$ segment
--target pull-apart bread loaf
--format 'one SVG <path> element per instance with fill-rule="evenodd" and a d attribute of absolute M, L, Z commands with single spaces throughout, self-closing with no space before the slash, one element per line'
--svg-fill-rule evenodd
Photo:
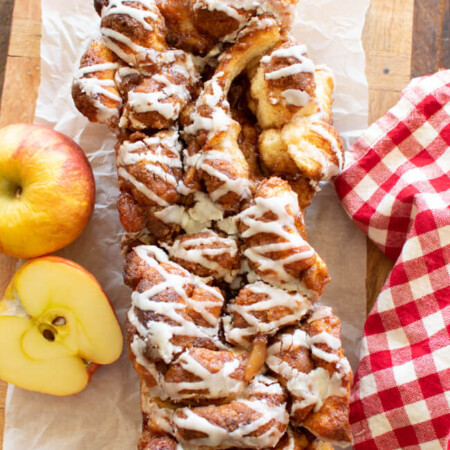
<path fill-rule="evenodd" d="M 348 414 L 352 373 L 341 346 L 339 321 L 330 308 L 316 304 L 330 280 L 326 264 L 308 242 L 303 213 L 319 189 L 319 182 L 333 177 L 341 171 L 344 159 L 342 143 L 332 124 L 331 109 L 334 78 L 328 67 L 314 65 L 303 43 L 297 43 L 289 32 L 298 0 L 94 0 L 95 8 L 101 18 L 101 28 L 82 58 L 73 83 L 74 104 L 89 120 L 107 125 L 117 135 L 116 156 L 119 191 L 118 208 L 125 233 L 122 241 L 125 283 L 133 290 L 127 325 L 129 356 L 141 380 L 142 433 L 138 449 L 331 449 L 333 445 L 347 446 L 351 441 Z"/>

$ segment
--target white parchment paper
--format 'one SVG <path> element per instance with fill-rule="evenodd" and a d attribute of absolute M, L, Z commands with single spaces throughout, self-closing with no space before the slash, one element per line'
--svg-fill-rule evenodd
<path fill-rule="evenodd" d="M 71 100 L 70 89 L 72 75 L 91 37 L 98 33 L 99 19 L 94 9 L 92 0 L 42 0 L 41 82 L 36 112 L 36 122 L 53 128 L 75 139 L 85 151 L 94 169 L 97 188 L 96 208 L 91 223 L 79 239 L 58 254 L 81 264 L 95 275 L 110 297 L 123 324 L 130 299 L 130 293 L 122 282 L 122 260 L 119 247 L 121 229 L 115 204 L 118 193 L 116 186 L 116 172 L 113 153 L 114 139 L 105 126 L 90 123 L 77 112 Z M 4 446 L 4 450 L 44 449 L 85 450 L 126 450 L 135 448 L 140 428 L 139 388 L 138 379 L 124 353 L 119 361 L 96 372 L 86 390 L 75 396 L 59 398 L 26 391 L 10 386 L 8 391 Z M 368 94 L 364 70 L 364 56 L 361 44 L 361 33 L 369 0 L 301 0 L 295 34 L 299 41 L 308 45 L 312 57 L 316 63 L 326 63 L 335 72 L 337 83 L 335 95 L 335 124 L 348 143 L 367 126 Z M 366 263 L 365 238 L 346 216 L 332 187 L 327 184 L 309 209 L 306 219 L 311 243 L 326 260 L 333 280 L 328 286 L 321 302 L 332 306 L 343 322 L 343 339 L 347 354 L 354 367 L 358 352 L 358 345 L 365 316 L 365 291 Z"/>

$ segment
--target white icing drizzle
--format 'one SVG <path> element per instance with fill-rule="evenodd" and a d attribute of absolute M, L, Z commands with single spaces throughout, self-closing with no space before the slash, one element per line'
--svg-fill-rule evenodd
<path fill-rule="evenodd" d="M 224 151 L 213 150 L 202 153 L 201 165 L 200 166 L 201 170 L 211 176 L 214 177 L 223 182 L 223 184 L 213 191 L 209 192 L 210 196 L 213 201 L 217 201 L 224 196 L 231 192 L 237 194 L 239 198 L 244 199 L 250 197 L 251 193 L 250 188 L 250 179 L 243 177 L 236 177 L 230 176 L 227 172 L 212 166 L 214 164 L 220 167 L 220 161 L 226 162 L 233 168 L 233 158 L 225 151 L 226 147 L 226 143 L 223 143 Z"/>
<path fill-rule="evenodd" d="M 307 320 L 308 323 L 312 323 L 312 322 L 317 320 L 321 320 L 328 317 L 332 317 L 333 316 L 332 309 L 331 307 L 325 306 L 322 306 L 312 309 L 312 313 Z"/>
<path fill-rule="evenodd" d="M 150 127 L 137 115 L 155 111 L 168 120 L 176 120 L 180 113 L 191 97 L 189 89 L 189 85 L 197 80 L 199 75 L 196 70 L 190 55 L 180 50 L 168 50 L 164 52 L 158 52 L 150 49 L 144 54 L 140 53 L 138 62 L 142 65 L 141 70 L 147 77 L 147 81 L 128 93 L 128 100 L 119 125 L 124 128 L 130 126 L 134 129 L 144 129 Z M 149 59 L 152 63 L 151 72 L 147 74 L 145 65 L 149 63 Z M 158 73 L 154 74 L 155 66 L 160 68 Z"/>
<path fill-rule="evenodd" d="M 259 30 L 266 29 L 272 27 L 278 23 L 271 17 L 266 17 L 262 19 L 258 17 L 252 17 L 248 23 L 247 22 L 247 26 L 240 31 L 238 37 L 242 37 L 254 31 L 255 30 Z"/>
<path fill-rule="evenodd" d="M 162 89 L 156 92 L 143 92 L 131 91 L 128 95 L 128 102 L 127 106 L 135 113 L 144 113 L 154 111 L 158 113 L 167 119 L 175 120 L 179 115 L 182 105 L 189 100 L 190 95 L 185 85 L 180 85 L 173 83 L 164 74 L 155 74 L 152 78 L 159 83 L 165 85 Z"/>
<path fill-rule="evenodd" d="M 189 348 L 172 363 L 172 365 L 180 365 L 183 370 L 200 379 L 199 381 L 183 381 L 171 382 L 166 380 L 164 375 L 157 371 L 155 364 L 148 361 L 148 359 L 144 356 L 145 344 L 140 338 L 135 336 L 133 341 L 130 346 L 132 351 L 136 357 L 136 361 L 150 372 L 157 384 L 151 388 L 147 387 L 152 396 L 157 396 L 164 400 L 178 401 L 184 399 L 192 398 L 215 399 L 226 398 L 232 395 L 237 395 L 243 391 L 247 384 L 242 380 L 230 377 L 240 365 L 239 357 L 231 352 L 228 354 L 233 357 L 224 363 L 220 369 L 213 373 L 202 365 L 195 357 L 195 355 Z"/>
<path fill-rule="evenodd" d="M 161 210 L 154 213 L 155 216 L 166 224 L 176 224 L 182 227 L 189 234 L 200 232 L 211 227 L 213 221 L 220 220 L 223 218 L 223 211 L 214 204 L 208 195 L 202 192 L 198 192 L 194 194 L 195 202 L 193 207 L 189 208 L 179 205 L 171 205 Z"/>
<path fill-rule="evenodd" d="M 99 64 L 98 64 L 82 67 L 78 69 L 76 74 L 76 78 L 80 78 L 89 73 L 100 72 L 106 71 L 109 70 L 115 70 L 119 69 L 120 65 L 117 63 L 101 63 Z"/>
<path fill-rule="evenodd" d="M 302 162 L 302 158 L 311 159 L 319 165 L 321 170 L 320 181 L 328 180 L 339 174 L 343 166 L 343 155 L 341 149 L 341 145 L 338 138 L 327 130 L 327 124 L 316 120 L 320 120 L 320 118 L 310 118 L 299 121 L 298 126 L 294 123 L 286 126 L 282 133 L 282 138 L 287 144 L 288 151 L 291 155 L 295 162 L 297 157 L 300 161 L 297 165 L 301 166 Z M 328 143 L 332 154 L 328 153 L 321 144 L 315 144 L 308 140 L 302 138 L 303 134 L 309 134 L 315 133 Z M 299 129 L 301 134 L 296 137 L 297 129 Z"/>
<path fill-rule="evenodd" d="M 125 77 L 132 75 L 141 75 L 141 72 L 137 69 L 132 67 L 126 66 L 122 66 L 117 70 L 116 75 L 116 79 L 118 83 L 122 82 Z"/>
<path fill-rule="evenodd" d="M 135 43 L 128 37 L 114 30 L 106 28 L 101 28 L 101 32 L 105 43 L 107 47 L 123 60 L 129 64 L 136 65 L 136 58 L 135 54 L 142 52 L 146 52 L 146 48 Z M 114 40 L 128 47 L 131 53 L 124 51 Z"/>
<path fill-rule="evenodd" d="M 246 177 L 231 175 L 226 171 L 219 169 L 221 161 L 228 163 L 230 170 L 234 167 L 233 157 L 228 153 L 230 149 L 239 149 L 236 142 L 240 127 L 229 115 L 229 103 L 224 99 L 225 94 L 218 80 L 224 76 L 224 72 L 218 72 L 211 80 L 206 83 L 204 91 L 197 102 L 196 111 L 191 114 L 191 124 L 184 129 L 187 134 L 196 134 L 201 130 L 208 131 L 208 140 L 217 135 L 218 139 L 213 149 L 201 152 L 201 156 L 191 156 L 188 165 L 193 166 L 211 176 L 223 182 L 218 188 L 209 193 L 213 201 L 218 201 L 222 197 L 233 191 L 241 199 L 247 198 L 251 195 L 250 186 L 250 180 Z M 201 105 L 207 105 L 211 111 L 208 117 L 202 116 L 198 111 Z M 219 137 L 218 132 L 224 132 Z"/>
<path fill-rule="evenodd" d="M 209 11 L 217 11 L 225 13 L 228 16 L 240 22 L 246 18 L 241 15 L 237 9 L 232 7 L 228 5 L 226 1 L 210 0 L 197 0 L 194 4 L 193 8 L 195 11 L 201 9 L 205 9 L 204 6 Z"/>
<path fill-rule="evenodd" d="M 141 9 L 124 3 L 131 3 L 126 0 L 110 0 L 108 6 L 102 8 L 101 14 L 102 18 L 102 23 L 105 18 L 112 15 L 124 15 L 128 16 L 137 22 L 137 26 L 142 28 L 145 32 L 149 34 L 154 32 L 154 26 L 148 22 L 157 22 L 161 20 L 159 13 L 154 0 L 137 0 L 133 3 L 139 3 L 143 8 Z M 149 49 L 135 43 L 131 38 L 120 32 L 102 26 L 101 31 L 106 46 L 124 61 L 133 66 L 138 65 L 137 56 L 140 52 L 146 54 Z M 122 44 L 127 49 L 123 49 L 118 43 Z"/>
<path fill-rule="evenodd" d="M 163 199 L 157 195 L 151 190 L 143 183 L 138 180 L 133 176 L 127 172 L 124 168 L 120 167 L 118 170 L 118 176 L 131 183 L 136 189 L 150 200 L 160 206 L 169 206 L 168 202 Z"/>
<path fill-rule="evenodd" d="M 97 120 L 103 123 L 108 123 L 111 119 L 118 118 L 120 108 L 122 104 L 122 98 L 117 93 L 116 87 L 113 79 L 100 79 L 96 77 L 85 77 L 85 75 L 111 70 L 115 70 L 119 67 L 119 63 L 101 63 L 83 67 L 78 70 L 74 78 L 74 86 L 77 86 L 81 92 L 87 95 L 97 111 Z M 106 106 L 101 99 L 102 96 L 117 102 L 111 107 Z M 113 93 L 109 88 L 115 88 Z"/>
<path fill-rule="evenodd" d="M 233 122 L 229 114 L 229 104 L 225 99 L 225 95 L 224 91 L 217 80 L 224 74 L 218 73 L 212 79 L 205 83 L 204 91 L 197 101 L 196 109 L 191 115 L 191 124 L 185 127 L 184 130 L 187 134 L 196 135 L 200 130 L 204 130 L 208 131 L 210 137 L 220 131 L 226 130 L 231 124 Z M 202 116 L 198 111 L 202 105 L 207 105 L 213 110 L 209 116 Z"/>
<path fill-rule="evenodd" d="M 294 64 L 284 68 L 271 72 L 265 74 L 265 78 L 268 80 L 274 80 L 294 75 L 300 73 L 306 72 L 310 72 L 305 64 L 301 63 L 297 63 L 299 64 Z"/>
<path fill-rule="evenodd" d="M 107 87 L 115 87 L 115 84 L 113 80 L 103 80 L 95 78 L 82 78 L 77 80 L 77 84 L 81 87 L 81 91 L 85 93 L 92 98 L 94 98 L 99 95 L 102 95 L 111 99 L 119 103 L 119 107 L 122 101 L 121 97 L 110 91 L 104 88 Z M 102 108 L 100 107 L 111 109 L 103 105 L 100 101 L 100 104 L 96 103 L 97 108 Z M 117 105 L 115 105 L 113 109 L 117 109 Z"/>
<path fill-rule="evenodd" d="M 268 0 L 264 1 L 258 0 L 194 0 L 193 7 L 195 11 L 205 9 L 209 11 L 218 11 L 224 13 L 229 17 L 237 21 L 237 26 L 235 30 L 220 39 L 223 42 L 235 42 L 238 37 L 242 37 L 253 29 L 265 29 L 278 23 L 278 25 L 287 26 L 291 23 L 294 16 L 295 6 L 289 2 L 281 2 L 278 0 Z M 263 14 L 270 14 L 272 17 L 259 18 Z M 248 12 L 252 13 L 249 16 Z"/>
<path fill-rule="evenodd" d="M 229 235 L 234 235 L 238 234 L 237 217 L 235 216 L 230 216 L 217 222 L 216 225 L 220 230 L 228 234 Z"/>
<path fill-rule="evenodd" d="M 307 298 L 298 293 L 289 293 L 279 288 L 273 287 L 260 281 L 244 286 L 243 290 L 249 291 L 249 294 L 260 294 L 260 300 L 252 304 L 246 305 L 236 303 L 236 300 L 228 305 L 227 312 L 232 315 L 235 313 L 239 314 L 249 325 L 245 328 L 240 328 L 234 327 L 231 318 L 224 322 L 225 334 L 228 341 L 235 342 L 247 348 L 252 341 L 248 339 L 259 333 L 272 336 L 285 326 L 294 324 L 304 316 L 310 307 L 310 303 Z M 276 320 L 272 320 L 268 322 L 261 322 L 261 319 L 253 314 L 262 311 L 269 311 L 279 307 L 283 307 L 289 309 L 290 313 L 287 312 Z"/>
<path fill-rule="evenodd" d="M 265 78 L 268 80 L 276 80 L 282 78 L 291 76 L 300 73 L 315 73 L 315 66 L 311 59 L 306 57 L 307 47 L 304 45 L 293 45 L 287 48 L 279 48 L 261 59 L 262 64 L 263 63 L 269 64 L 273 58 L 294 58 L 300 62 L 296 64 L 290 64 L 286 67 L 270 72 L 265 72 Z M 287 104 L 298 107 L 306 107 L 311 100 L 311 96 L 305 91 L 298 89 L 286 89 L 281 94 Z M 273 98 L 271 100 L 273 104 L 277 104 L 279 99 Z"/>
<path fill-rule="evenodd" d="M 240 130 L 239 124 L 230 117 L 230 106 L 227 100 L 227 95 L 233 80 L 245 66 L 244 61 L 254 58 L 254 51 L 250 48 L 238 57 L 230 50 L 223 53 L 220 65 L 211 80 L 206 83 L 203 91 L 196 103 L 195 111 L 191 113 L 191 124 L 184 128 L 187 135 L 196 135 L 200 131 L 206 131 L 206 144 L 203 144 L 202 156 L 198 163 L 202 172 L 222 182 L 212 191 L 207 182 L 209 194 L 213 201 L 225 202 L 224 196 L 230 193 L 236 194 L 239 200 L 249 198 L 251 194 L 248 165 L 237 143 Z"/>
<path fill-rule="evenodd" d="M 161 385 L 163 390 L 170 399 L 175 400 L 194 396 L 195 397 L 201 396 L 202 398 L 215 399 L 225 398 L 239 393 L 245 388 L 245 382 L 231 377 L 240 364 L 239 358 L 235 357 L 229 361 L 225 362 L 218 372 L 212 373 L 199 362 L 195 359 L 190 350 L 186 350 L 173 364 L 179 364 L 186 371 L 200 379 L 200 381 L 180 381 L 171 383 L 161 379 Z M 186 390 L 207 391 L 207 392 L 189 394 L 181 393 Z"/>
<path fill-rule="evenodd" d="M 311 96 L 305 91 L 300 90 L 296 89 L 288 89 L 283 91 L 281 95 L 285 100 L 287 104 L 299 107 L 307 106 L 311 99 Z"/>
<path fill-rule="evenodd" d="M 328 164 L 324 165 L 323 172 L 323 180 L 328 180 L 337 175 L 342 171 L 343 167 L 343 156 L 338 139 L 327 130 L 324 126 L 319 123 L 313 123 L 308 127 L 313 131 L 320 135 L 330 143 L 331 150 L 336 157 L 338 162 L 337 167 L 331 160 Z"/>
<path fill-rule="evenodd" d="M 187 174 L 191 170 L 197 170 L 201 159 L 201 152 L 196 153 L 191 156 L 186 148 L 183 152 L 183 159 L 184 173 Z M 186 196 L 190 194 L 196 193 L 196 187 L 189 187 L 185 185 L 184 180 L 182 180 L 179 184 L 177 189 L 180 194 Z"/>
<path fill-rule="evenodd" d="M 154 215 L 165 224 L 174 224 L 179 225 L 183 228 L 187 227 L 187 223 L 190 219 L 189 215 L 186 210 L 184 206 L 179 205 L 175 204 L 176 205 L 171 205 L 164 208 L 158 211 L 154 212 Z"/>
<path fill-rule="evenodd" d="M 305 45 L 297 45 L 286 48 L 281 48 L 274 51 L 269 55 L 262 58 L 261 63 L 270 63 L 273 58 L 296 58 L 300 63 L 290 65 L 274 71 L 265 73 L 265 78 L 268 80 L 275 80 L 301 73 L 315 73 L 315 66 L 311 59 L 306 56 L 307 49 Z"/>
<path fill-rule="evenodd" d="M 117 159 L 118 166 L 128 166 L 143 161 L 148 163 L 147 167 L 151 172 L 151 166 L 157 163 L 163 166 L 174 168 L 182 168 L 180 157 L 181 147 L 178 137 L 178 131 L 161 132 L 151 137 L 135 142 L 126 141 L 119 147 Z M 153 151 L 148 150 L 152 148 Z"/>
<path fill-rule="evenodd" d="M 181 56 L 187 55 L 182 50 L 174 49 L 166 49 L 162 51 L 159 51 L 153 48 L 146 48 L 144 52 L 139 53 L 136 57 L 137 62 L 140 67 L 138 68 L 147 76 L 152 76 L 155 72 L 155 66 L 158 67 L 172 64 Z M 146 69 L 150 63 L 151 69 L 147 74 Z"/>
<path fill-rule="evenodd" d="M 146 9 L 140 9 L 124 4 L 130 2 L 127 0 L 109 0 L 108 6 L 102 8 L 101 15 L 102 19 L 111 15 L 126 15 L 132 18 L 140 24 L 145 29 L 149 31 L 153 31 L 153 27 L 148 23 L 147 18 L 156 21 L 159 19 L 157 14 L 151 10 L 155 8 L 154 0 L 133 0 L 134 3 L 138 3 Z"/>
<path fill-rule="evenodd" d="M 213 221 L 221 220 L 223 217 L 223 213 L 219 206 L 212 202 L 209 196 L 202 192 L 197 192 L 194 197 L 196 202 L 193 208 L 189 210 L 191 217 L 195 220 L 205 224 L 209 223 L 209 224 Z"/>
<path fill-rule="evenodd" d="M 291 57 L 303 62 L 305 56 L 307 52 L 307 46 L 302 44 L 298 44 L 285 48 L 280 48 L 274 51 L 269 55 L 264 56 L 261 60 L 261 62 L 266 63 L 270 63 L 273 58 L 287 58 Z"/>
<path fill-rule="evenodd" d="M 162 92 L 153 92 L 149 93 L 143 92 L 133 92 L 135 91 L 129 93 L 129 101 L 128 105 L 137 113 L 144 113 L 154 111 L 158 113 L 167 119 L 173 119 L 177 117 L 179 113 L 179 105 L 168 102 L 160 102 L 160 100 L 167 100 L 167 96 Z"/>
<path fill-rule="evenodd" d="M 289 25 L 291 23 L 295 13 L 295 6 L 292 2 L 275 0 L 196 0 L 197 9 L 202 8 L 202 3 L 206 4 L 208 11 L 218 10 L 224 12 L 231 17 L 241 22 L 243 21 L 242 14 L 238 11 L 250 11 L 257 15 L 269 13 L 275 17 L 279 23 L 285 26 Z"/>
<path fill-rule="evenodd" d="M 218 256 L 226 254 L 232 258 L 236 257 L 238 251 L 237 240 L 230 237 L 225 239 L 214 232 L 209 230 L 201 236 L 194 235 L 190 238 L 183 237 L 183 239 L 177 238 L 172 246 L 168 248 L 170 257 L 183 260 L 187 262 L 200 265 L 212 272 L 215 278 L 221 278 L 230 283 L 235 275 L 226 268 L 221 265 Z M 218 248 L 213 248 L 213 246 L 221 246 Z"/>
<path fill-rule="evenodd" d="M 311 349 L 312 354 L 317 357 L 327 362 L 331 363 L 339 361 L 339 356 L 335 354 L 328 352 L 317 347 L 316 344 L 325 344 L 333 350 L 337 351 L 341 346 L 341 341 L 337 338 L 326 332 L 322 332 L 309 338 L 309 342 Z"/>
<path fill-rule="evenodd" d="M 135 142 L 125 141 L 119 148 L 117 155 L 117 164 L 119 176 L 130 182 L 138 190 L 150 200 L 163 207 L 168 206 L 168 202 L 156 194 L 157 193 L 150 189 L 143 183 L 137 180 L 125 168 L 143 161 L 145 162 L 145 168 L 152 174 L 160 178 L 169 185 L 176 187 L 178 182 L 177 178 L 172 174 L 172 169 L 182 168 L 181 159 L 180 155 L 181 149 L 178 132 L 175 130 L 159 132 L 152 137 Z"/>
<path fill-rule="evenodd" d="M 263 275 L 259 274 L 264 281 L 279 283 L 295 282 L 295 278 L 285 270 L 285 265 L 313 257 L 315 253 L 311 246 L 302 238 L 296 229 L 294 217 L 300 213 L 295 192 L 287 191 L 282 196 L 267 198 L 256 196 L 254 200 L 254 204 L 240 213 L 239 217 L 242 223 L 248 228 L 240 235 L 244 240 L 259 234 L 271 234 L 275 235 L 273 243 L 248 247 L 244 253 L 251 263 L 258 267 L 258 272 L 270 271 L 274 274 Z M 285 251 L 294 250 L 290 255 L 283 258 L 274 259 L 269 256 L 271 252 Z M 276 214 L 277 219 L 269 221 L 264 221 L 263 216 L 268 213 Z M 291 214 L 287 213 L 290 208 Z M 274 242 L 281 239 L 281 242 Z"/>
<path fill-rule="evenodd" d="M 330 378 L 329 371 L 319 367 L 307 374 L 297 371 L 295 375 L 287 383 L 287 388 L 296 398 L 293 403 L 292 414 L 297 410 L 315 404 L 314 411 L 318 411 L 322 406 L 326 399 L 333 396 L 344 397 L 347 395 L 347 389 L 342 384 L 342 375 L 335 371 Z M 298 400 L 300 398 L 303 400 Z"/>
<path fill-rule="evenodd" d="M 187 319 L 183 313 L 189 300 L 186 290 L 191 284 L 207 291 L 212 296 L 210 300 L 220 305 L 225 301 L 221 292 L 206 285 L 199 277 L 195 277 L 178 265 L 168 261 L 168 256 L 164 251 L 154 246 L 137 246 L 133 250 L 142 261 L 157 272 L 164 281 L 158 283 L 142 293 L 135 291 L 132 295 L 132 305 L 142 311 L 148 311 L 165 318 L 172 323 L 161 321 L 151 321 L 144 326 L 139 322 L 134 314 L 129 312 L 128 319 L 136 328 L 140 338 L 145 340 L 147 346 L 156 358 L 161 358 L 167 363 L 171 362 L 176 354 L 182 352 L 183 348 L 173 344 L 172 339 L 175 335 L 188 336 L 216 341 L 217 347 L 222 347 L 217 337 L 219 321 L 216 317 L 215 324 L 211 324 L 211 317 L 209 313 L 204 319 L 210 323 L 212 328 L 198 327 L 194 322 Z M 167 289 L 174 290 L 181 302 L 158 302 L 158 295 Z M 178 273 L 171 273 L 160 263 L 165 263 L 167 267 L 173 267 Z"/>

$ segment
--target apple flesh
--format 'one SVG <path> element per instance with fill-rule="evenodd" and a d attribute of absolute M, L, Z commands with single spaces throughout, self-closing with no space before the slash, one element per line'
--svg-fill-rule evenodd
<path fill-rule="evenodd" d="M 74 394 L 84 389 L 88 383 L 93 372 L 101 365 L 112 363 L 118 359 L 122 351 L 123 343 L 122 331 L 108 298 L 92 274 L 74 262 L 59 257 L 49 256 L 29 261 L 17 271 L 8 287 L 4 298 L 0 303 L 0 378 L 21 388 L 60 396 Z"/>
<path fill-rule="evenodd" d="M 0 252 L 19 258 L 31 258 L 54 252 L 68 245 L 78 237 L 87 225 L 93 212 L 95 200 L 95 184 L 92 169 L 83 151 L 74 141 L 60 133 L 42 126 L 26 124 L 4 126 L 0 132 Z"/>

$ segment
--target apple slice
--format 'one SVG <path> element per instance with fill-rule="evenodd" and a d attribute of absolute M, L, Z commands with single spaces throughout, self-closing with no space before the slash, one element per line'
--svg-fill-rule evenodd
<path fill-rule="evenodd" d="M 0 377 L 6 381 L 26 389 L 54 395 L 70 395 L 81 391 L 86 387 L 92 374 L 100 365 L 109 364 L 117 360 L 122 352 L 123 340 L 121 329 L 109 300 L 94 276 L 77 264 L 61 257 L 49 256 L 29 261 L 17 271 L 8 287 L 4 298 L 0 303 Z"/>

